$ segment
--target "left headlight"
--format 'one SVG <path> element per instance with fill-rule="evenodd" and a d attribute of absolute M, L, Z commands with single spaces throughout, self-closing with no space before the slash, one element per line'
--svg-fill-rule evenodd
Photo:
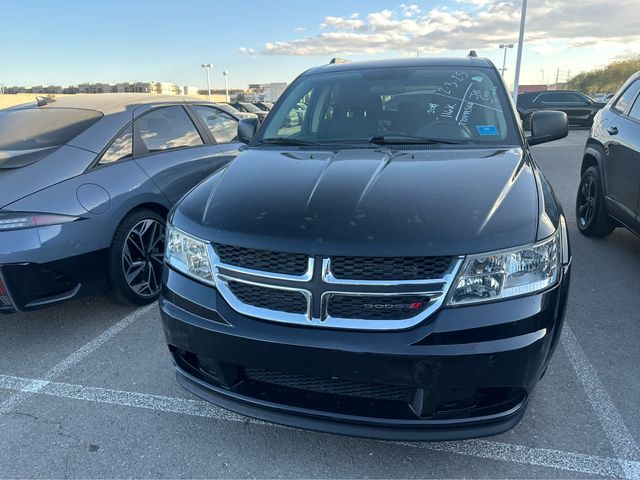
<path fill-rule="evenodd" d="M 0 212 L 0 231 L 16 230 L 67 223 L 75 221 L 80 219 L 80 217 L 43 213 L 17 212 Z"/>
<path fill-rule="evenodd" d="M 167 225 L 167 233 L 165 259 L 169 265 L 186 275 L 210 284 L 214 283 L 208 250 L 208 243 L 191 236 L 181 231 L 170 225 Z"/>
<path fill-rule="evenodd" d="M 562 225 L 552 236 L 540 242 L 526 247 L 514 248 L 485 254 L 468 256 L 453 286 L 449 296 L 448 305 L 460 305 L 497 300 L 529 294 L 541 291 L 555 284 L 559 280 L 562 261 Z"/>

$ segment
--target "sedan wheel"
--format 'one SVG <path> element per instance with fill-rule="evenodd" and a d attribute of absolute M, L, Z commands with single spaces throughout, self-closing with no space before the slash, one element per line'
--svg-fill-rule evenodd
<path fill-rule="evenodd" d="M 165 220 L 163 216 L 154 211 L 145 209 L 132 212 L 121 222 L 114 236 L 110 253 L 109 266 L 109 278 L 113 294 L 119 302 L 131 305 L 142 305 L 150 303 L 158 298 L 161 290 L 164 255 L 165 237 Z"/>
<path fill-rule="evenodd" d="M 128 285 L 132 291 L 143 297 L 155 297 L 160 292 L 164 254 L 164 242 L 165 228 L 162 223 L 152 219 L 146 219 L 137 223 L 130 231 L 125 242 L 122 254 L 122 266 L 124 275 Z"/>

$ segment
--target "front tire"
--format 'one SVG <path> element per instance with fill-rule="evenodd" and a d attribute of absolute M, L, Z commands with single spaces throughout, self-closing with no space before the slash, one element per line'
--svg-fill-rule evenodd
<path fill-rule="evenodd" d="M 585 171 L 581 179 L 580 185 L 578 189 L 576 201 L 576 218 L 578 227 L 581 233 L 587 236 L 594 237 L 603 237 L 611 234 L 616 227 L 615 223 L 609 216 L 606 209 L 603 186 L 599 170 L 596 166 L 592 166 Z"/>
<path fill-rule="evenodd" d="M 117 229 L 112 244 L 109 255 L 108 272 L 112 293 L 117 301 L 126 305 L 144 305 L 155 301 L 159 296 L 161 285 L 164 256 L 165 218 L 154 211 L 146 209 L 133 212 L 126 216 Z"/>

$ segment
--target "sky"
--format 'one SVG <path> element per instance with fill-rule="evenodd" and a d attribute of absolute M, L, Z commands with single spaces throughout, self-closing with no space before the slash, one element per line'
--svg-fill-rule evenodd
<path fill-rule="evenodd" d="M 34 0 L 30 2 L 3 2 L 0 12 L 0 85 L 71 85 L 85 82 L 170 81 L 204 88 L 206 84 L 202 63 L 213 63 L 212 88 L 224 88 L 223 70 L 229 71 L 229 87 L 246 88 L 248 83 L 289 82 L 305 69 L 326 63 L 334 56 L 357 60 L 414 56 L 465 56 L 471 48 L 502 68 L 504 50 L 498 48 L 499 43 L 517 43 L 521 4 L 519 0 L 464 0 L 399 2 L 391 0 L 262 0 L 172 0 L 108 0 L 104 2 Z M 638 0 L 529 0 L 521 79 L 521 83 L 535 84 L 566 80 L 567 76 L 604 65 L 617 58 L 640 54 L 640 18 L 637 12 Z M 515 70 L 516 48 L 508 49 L 505 79 L 512 85 Z"/>

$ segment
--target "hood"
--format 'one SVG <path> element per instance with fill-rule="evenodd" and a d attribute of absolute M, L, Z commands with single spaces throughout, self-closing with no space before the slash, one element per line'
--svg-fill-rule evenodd
<path fill-rule="evenodd" d="M 59 148 L 36 152 L 36 157 L 29 155 L 29 160 L 21 163 L 17 161 L 0 163 L 0 209 L 24 197 L 67 179 L 83 173 L 95 158 L 96 154 L 79 148 L 68 146 L 64 146 Z"/>
<path fill-rule="evenodd" d="M 534 242 L 536 235 L 539 207 L 535 173 L 520 148 L 506 150 L 486 150 L 450 149 L 392 152 L 372 149 L 325 151 L 280 151 L 268 149 L 249 149 L 240 154 L 226 169 L 205 181 L 182 201 L 174 213 L 173 224 L 201 238 L 230 245 L 321 255 L 408 256 L 454 255 L 484 252 Z"/>

